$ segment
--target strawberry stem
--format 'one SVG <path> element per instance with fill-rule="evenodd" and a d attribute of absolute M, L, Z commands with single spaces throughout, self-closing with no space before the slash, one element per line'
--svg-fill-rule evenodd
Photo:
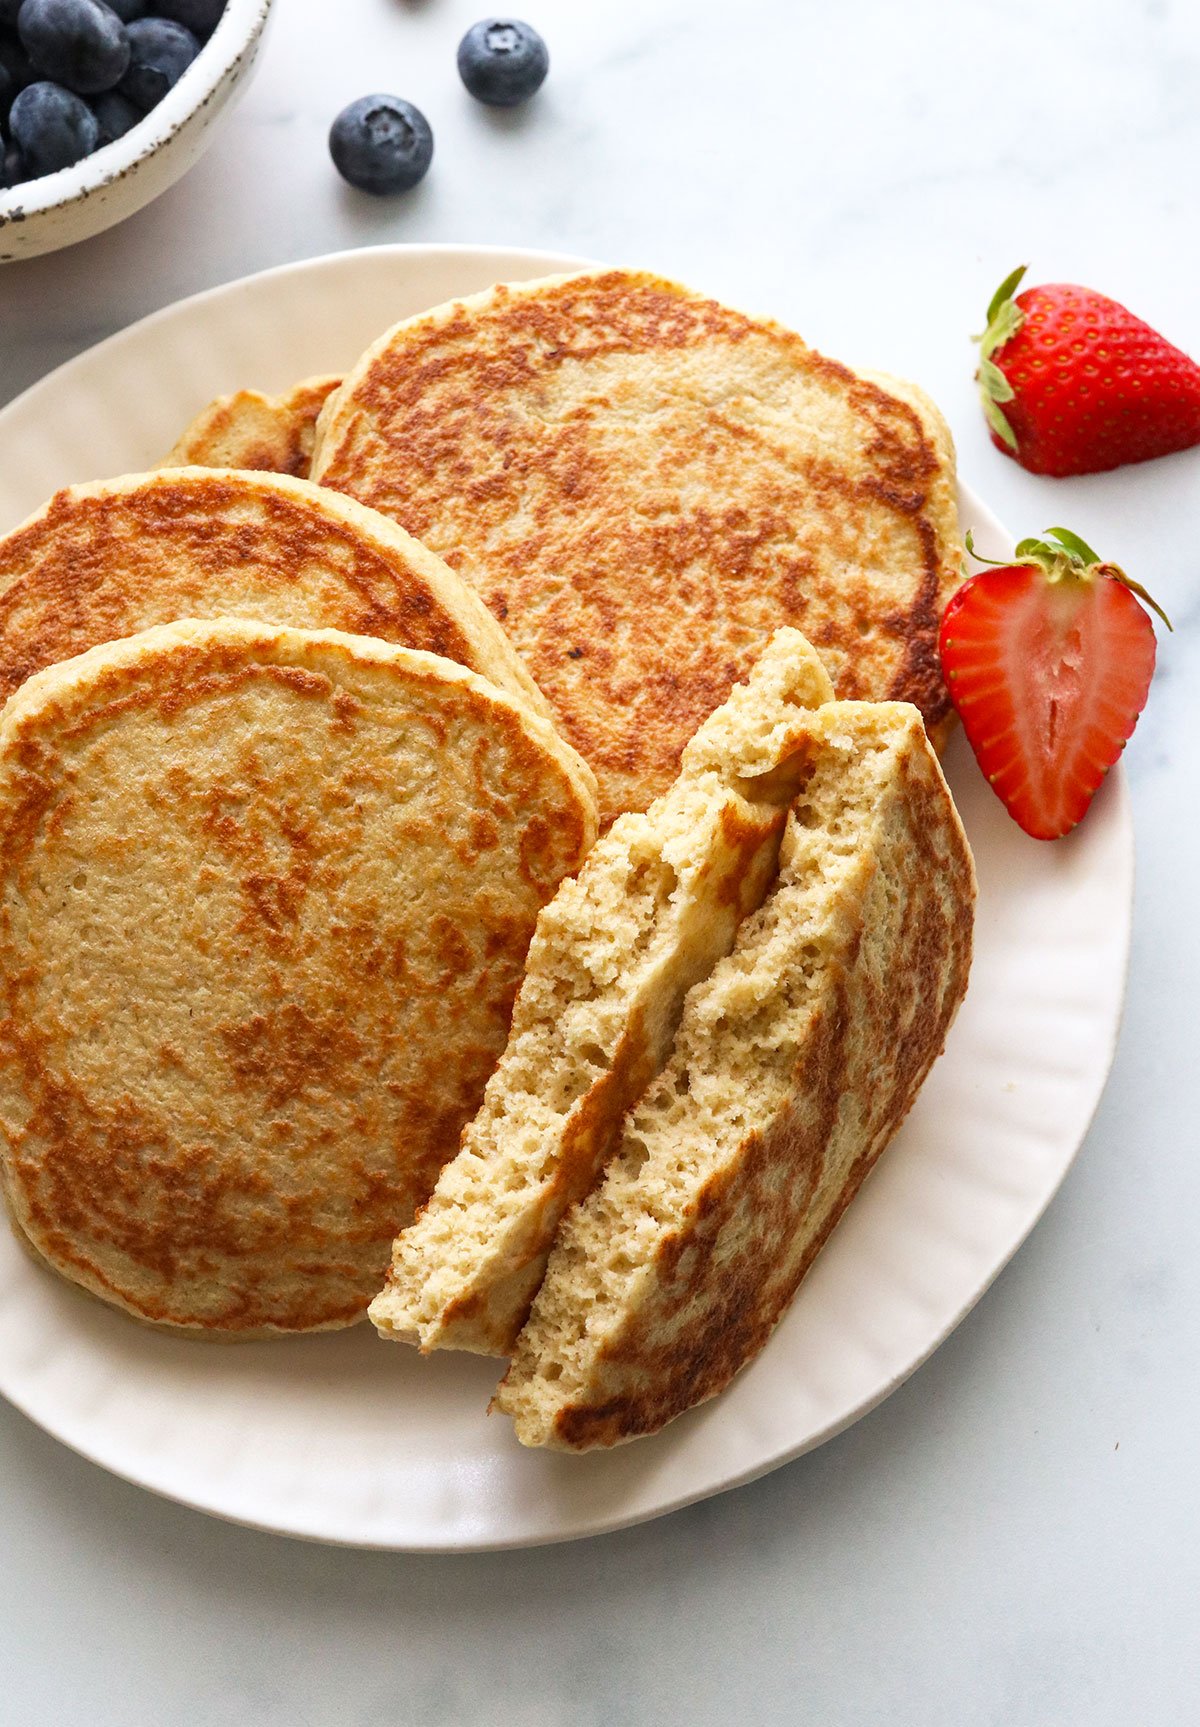
<path fill-rule="evenodd" d="M 978 552 L 975 547 L 972 530 L 967 530 L 965 537 L 965 546 L 969 554 L 979 562 L 995 567 L 1010 567 L 1012 559 L 991 559 Z"/>
<path fill-rule="evenodd" d="M 1114 580 L 1128 589 L 1157 615 L 1173 634 L 1173 627 L 1166 613 L 1144 586 L 1127 575 L 1121 567 L 1104 561 L 1081 537 L 1062 527 L 1053 527 L 1046 530 L 1043 538 L 1030 537 L 1017 542 L 1013 560 L 990 559 L 976 552 L 971 531 L 965 535 L 966 550 L 978 561 L 996 567 L 1010 567 L 1014 561 L 1018 565 L 1037 565 L 1052 582 L 1067 578 L 1092 580 L 1099 576 Z"/>
<path fill-rule="evenodd" d="M 1103 573 L 1118 581 L 1132 592 L 1136 597 L 1153 610 L 1166 626 L 1169 632 L 1173 633 L 1173 627 L 1166 613 L 1156 600 L 1152 597 L 1144 586 L 1128 576 L 1120 567 L 1108 563 L 1099 566 Z"/>

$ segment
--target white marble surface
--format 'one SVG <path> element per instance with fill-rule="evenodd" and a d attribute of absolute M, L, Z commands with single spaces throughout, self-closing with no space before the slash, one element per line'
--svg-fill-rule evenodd
<path fill-rule="evenodd" d="M 238 1530 L 155 1500 L 83 1463 L 0 1404 L 0 1718 L 17 1724 L 67 1716 L 97 1726 L 360 1723 L 722 1723 L 739 1718 L 868 1727 L 1191 1727 L 1198 1717 L 1200 1274 L 1196 1027 L 1200 675 L 1200 451 L 1097 479 L 1057 483 L 1028 477 L 989 448 L 973 401 L 969 343 L 992 287 L 1013 263 L 1102 287 L 1200 354 L 1195 176 L 1200 154 L 1200 13 L 1190 0 L 848 0 L 825 8 L 781 0 L 530 1 L 528 13 L 550 41 L 552 77 L 528 114 L 498 117 L 475 107 L 457 85 L 453 51 L 476 0 L 280 0 L 259 79 L 204 161 L 157 203 L 119 229 L 66 253 L 0 270 L 0 401 L 86 345 L 179 296 L 287 259 L 384 240 L 463 240 L 544 246 L 659 267 L 744 305 L 777 313 L 831 353 L 919 378 L 951 418 L 964 474 L 1018 532 L 1066 521 L 1150 584 L 1174 618 L 1149 707 L 1128 753 L 1140 849 L 1135 938 L 1126 1023 L 1113 1077 L 1079 1161 L 1042 1225 L 972 1316 L 901 1392 L 840 1439 L 756 1485 L 636 1531 L 556 1550 L 454 1559 L 341 1553 Z M 384 87 L 424 106 L 438 139 L 432 175 L 408 201 L 371 202 L 339 184 L 325 156 L 325 131 L 343 101 Z"/>

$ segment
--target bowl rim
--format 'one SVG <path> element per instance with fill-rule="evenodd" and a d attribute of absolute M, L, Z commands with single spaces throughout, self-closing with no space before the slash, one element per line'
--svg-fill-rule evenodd
<path fill-rule="evenodd" d="M 27 221 L 56 208 L 63 208 L 118 181 L 166 144 L 212 97 L 256 41 L 265 25 L 273 0 L 226 0 L 225 10 L 199 54 L 161 101 L 123 136 L 68 167 L 0 191 L 0 230 L 7 224 Z"/>

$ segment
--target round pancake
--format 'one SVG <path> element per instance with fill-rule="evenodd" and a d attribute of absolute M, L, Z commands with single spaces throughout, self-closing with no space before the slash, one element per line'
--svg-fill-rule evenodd
<path fill-rule="evenodd" d="M 543 718 L 457 664 L 375 640 L 227 620 L 183 621 L 102 646 L 28 680 L 0 717 L 0 1167 L 11 1211 L 35 1252 L 66 1277 L 145 1320 L 214 1332 L 308 1331 L 356 1321 L 383 1280 L 393 1237 L 434 1184 L 500 1055 L 536 914 L 591 846 L 597 826 L 590 773 Z"/>
<path fill-rule="evenodd" d="M 0 701 L 41 668 L 143 628 L 183 617 L 243 616 L 271 622 L 375 636 L 456 660 L 548 713 L 545 702 L 510 643 L 475 594 L 434 555 L 391 522 L 351 500 L 296 478 L 239 471 L 182 467 L 67 488 L 0 542 Z"/>
<path fill-rule="evenodd" d="M 329 393 L 341 382 L 337 375 L 323 375 L 305 379 L 280 396 L 270 397 L 258 391 L 245 389 L 214 399 L 189 424 L 159 467 L 198 466 L 260 470 L 306 477 L 309 473 L 317 418 Z"/>
<path fill-rule="evenodd" d="M 417 534 L 478 590 L 521 652 L 571 741 L 597 771 L 606 821 L 625 808 L 644 809 L 673 779 L 684 743 L 750 668 L 776 627 L 794 624 L 820 651 L 840 697 L 911 700 L 936 736 L 951 714 L 937 658 L 937 619 L 959 571 L 952 442 L 939 414 L 913 387 L 868 379 L 810 350 L 797 336 L 646 273 L 607 271 L 501 287 L 399 323 L 370 348 L 327 401 L 318 424 L 311 477 L 363 500 Z"/>

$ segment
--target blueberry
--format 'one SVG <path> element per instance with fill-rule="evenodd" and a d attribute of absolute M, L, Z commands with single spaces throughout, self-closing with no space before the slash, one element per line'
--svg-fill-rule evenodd
<path fill-rule="evenodd" d="M 19 34 L 34 66 L 46 79 L 53 80 L 81 94 L 95 93 L 115 86 L 129 65 L 130 47 L 124 28 L 116 14 L 101 0 L 24 0 L 19 17 Z"/>
<path fill-rule="evenodd" d="M 0 35 L 0 60 L 9 74 L 14 92 L 37 80 L 38 76 L 20 42 Z"/>
<path fill-rule="evenodd" d="M 12 139 L 20 151 L 29 177 L 35 178 L 71 165 L 96 149 L 99 129 L 94 115 L 81 97 L 55 83 L 43 81 L 31 84 L 18 94 L 10 111 L 9 127 Z"/>
<path fill-rule="evenodd" d="M 199 51 L 200 44 L 191 32 L 176 22 L 155 16 L 132 21 L 127 31 L 131 47 L 130 66 L 119 86 L 120 91 L 145 112 L 156 105 L 175 84 Z"/>
<path fill-rule="evenodd" d="M 157 0 L 155 9 L 157 14 L 183 25 L 199 37 L 206 37 L 215 28 L 225 8 L 225 0 Z"/>
<path fill-rule="evenodd" d="M 353 101 L 336 117 L 329 135 L 329 149 L 338 172 L 354 187 L 379 195 L 411 189 L 425 176 L 433 155 L 433 133 L 424 115 L 413 104 L 388 94 L 375 94 Z"/>
<path fill-rule="evenodd" d="M 461 79 L 471 95 L 487 105 L 503 107 L 514 106 L 531 97 L 539 88 L 546 77 L 549 65 L 548 51 L 542 37 L 527 24 L 518 20 L 495 17 L 475 23 L 462 39 L 458 48 L 457 63 Z"/>
<path fill-rule="evenodd" d="M 10 107 L 17 93 L 36 77 L 18 46 L 11 56 L 5 52 L 9 44 L 0 38 L 0 127 L 6 127 Z"/>
<path fill-rule="evenodd" d="M 20 184 L 28 177 L 19 149 L 14 144 L 9 144 L 0 156 L 0 189 L 10 188 Z"/>
<path fill-rule="evenodd" d="M 99 127 L 98 149 L 123 136 L 143 118 L 141 110 L 118 91 L 103 92 L 92 100 L 91 106 Z"/>

